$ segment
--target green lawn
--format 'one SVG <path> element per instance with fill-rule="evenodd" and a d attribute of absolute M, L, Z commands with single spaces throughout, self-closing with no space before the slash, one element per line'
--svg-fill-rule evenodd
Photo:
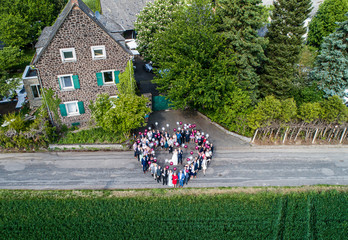
<path fill-rule="evenodd" d="M 251 187 L 251 193 L 243 192 L 225 192 L 219 189 L 204 193 L 199 193 L 205 189 L 197 190 L 188 189 L 182 190 L 117 191 L 20 191 L 0 190 L 0 239 L 7 239 L 253 239 L 345 239 L 348 231 L 348 201 L 347 188 L 340 190 L 332 189 L 296 191 L 270 191 L 266 189 L 254 192 Z"/>

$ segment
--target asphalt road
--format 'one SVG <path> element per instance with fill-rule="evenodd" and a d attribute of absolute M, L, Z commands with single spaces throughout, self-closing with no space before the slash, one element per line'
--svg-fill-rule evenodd
<path fill-rule="evenodd" d="M 217 151 L 205 177 L 201 172 L 196 179 L 191 180 L 187 186 L 192 187 L 245 186 L 295 186 L 321 184 L 348 185 L 348 147 L 325 147 L 321 146 L 307 147 L 285 147 L 246 147 Z M 131 152 L 55 152 L 51 153 L 0 154 L 0 189 L 94 189 L 137 188 L 160 188 L 164 186 L 156 183 L 149 173 L 143 174 L 140 165 Z M 167 154 L 162 151 L 162 155 Z"/>

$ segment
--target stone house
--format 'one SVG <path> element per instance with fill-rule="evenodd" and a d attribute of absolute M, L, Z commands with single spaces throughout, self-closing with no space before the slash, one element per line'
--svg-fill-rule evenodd
<path fill-rule="evenodd" d="M 112 29 L 116 25 L 111 21 L 96 15 L 80 0 L 70 0 L 65 7 L 57 19 L 53 26 L 44 29 L 36 45 L 36 53 L 31 63 L 35 68 L 37 72 L 37 83 L 32 79 L 31 85 L 37 84 L 38 88 L 53 89 L 56 95 L 61 99 L 61 103 L 59 107 L 62 123 L 69 126 L 74 125 L 84 125 L 89 121 L 91 114 L 89 107 L 90 101 L 94 101 L 99 93 L 107 93 L 111 96 L 116 96 L 118 91 L 117 86 L 119 74 L 125 70 L 127 63 L 132 57 L 131 51 L 125 46 L 125 42 L 123 37 Z M 30 105 L 34 104 L 33 100 L 40 97 L 33 92 L 30 86 L 25 88 L 31 90 L 29 98 Z"/>

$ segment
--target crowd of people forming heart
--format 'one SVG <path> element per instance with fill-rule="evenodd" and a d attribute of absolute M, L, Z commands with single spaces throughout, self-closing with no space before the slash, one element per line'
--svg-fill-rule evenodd
<path fill-rule="evenodd" d="M 196 129 L 196 124 L 184 124 L 181 122 L 177 122 L 178 127 L 173 129 L 173 134 L 168 133 L 163 126 L 162 131 L 149 128 L 138 134 L 135 138 L 136 139 L 133 145 L 134 157 L 141 163 L 144 174 L 149 172 L 156 181 L 170 187 L 182 187 L 190 181 L 198 176 L 198 173 L 201 169 L 205 177 L 206 170 L 212 159 L 214 148 L 213 144 L 208 141 L 209 135 Z M 156 151 L 168 151 L 172 155 L 171 159 L 165 159 L 164 164 L 166 166 L 160 166 L 159 161 L 156 156 Z M 193 150 L 190 151 L 190 144 L 194 146 Z M 167 124 L 167 129 L 169 129 L 169 124 Z M 185 154 L 188 158 L 183 158 Z M 158 126 L 157 121 L 154 125 Z"/>

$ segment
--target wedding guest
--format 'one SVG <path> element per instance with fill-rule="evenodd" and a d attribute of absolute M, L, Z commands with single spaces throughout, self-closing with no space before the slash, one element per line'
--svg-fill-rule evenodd
<path fill-rule="evenodd" d="M 204 177 L 206 172 L 207 166 L 207 161 L 206 156 L 204 159 L 203 157 L 202 166 L 203 171 Z"/>
<path fill-rule="evenodd" d="M 146 161 L 144 157 L 143 157 L 141 161 L 143 168 L 144 175 L 146 172 Z"/>
<path fill-rule="evenodd" d="M 184 184 L 185 178 L 185 176 L 182 170 L 179 172 L 179 176 L 178 177 L 180 186 L 178 186 L 182 188 Z"/>
<path fill-rule="evenodd" d="M 158 165 L 156 173 L 157 177 L 157 183 L 161 182 L 161 178 L 162 172 L 161 167 Z"/>
<path fill-rule="evenodd" d="M 168 170 L 164 168 L 162 168 L 162 179 L 163 185 L 168 185 Z"/>
<path fill-rule="evenodd" d="M 172 182 L 175 189 L 177 184 L 178 179 L 178 175 L 177 177 L 176 172 L 174 172 L 172 178 Z"/>

